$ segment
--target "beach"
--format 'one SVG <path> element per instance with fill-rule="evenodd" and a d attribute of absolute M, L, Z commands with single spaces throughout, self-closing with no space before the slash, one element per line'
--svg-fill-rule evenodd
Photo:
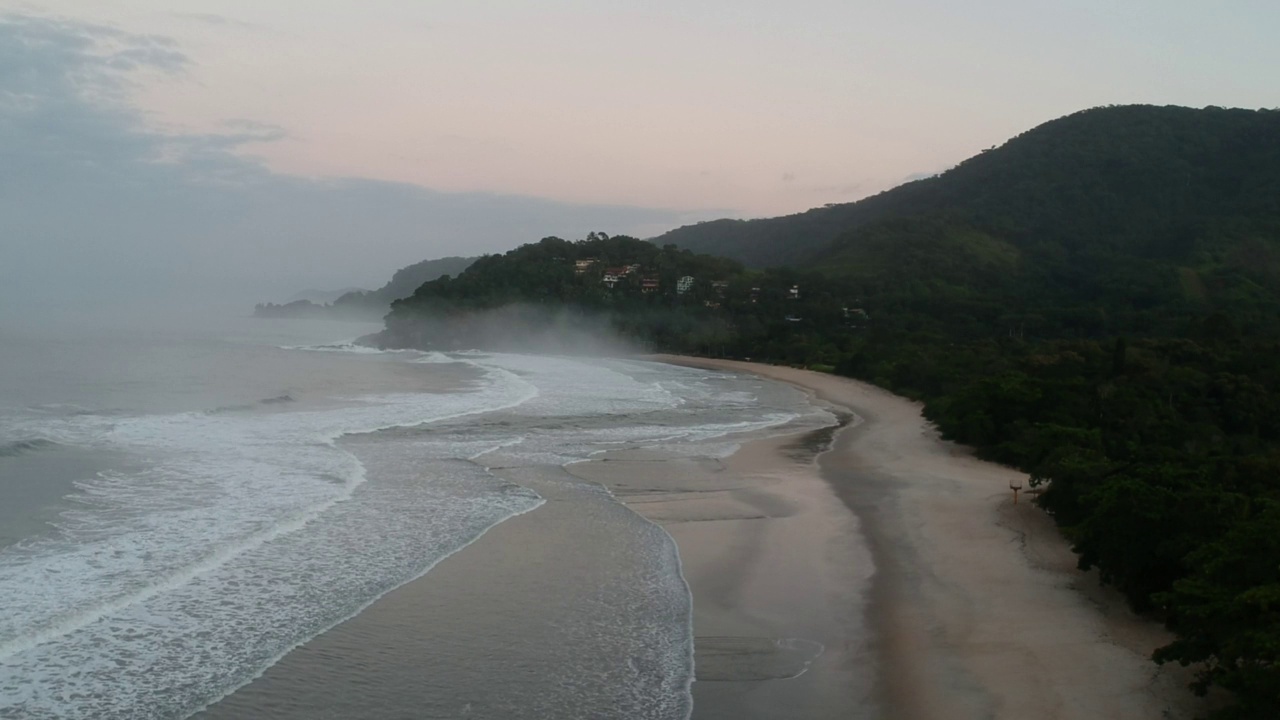
<path fill-rule="evenodd" d="M 616 634 L 619 625 L 648 625 L 655 606 L 692 619 L 695 680 L 691 687 L 693 719 L 805 717 L 882 718 L 875 692 L 873 651 L 863 621 L 872 566 L 855 517 L 822 477 L 815 459 L 829 448 L 836 432 L 831 413 L 820 411 L 782 425 L 717 436 L 709 444 L 626 443 L 560 467 L 522 461 L 500 449 L 475 459 L 495 476 L 537 493 L 543 505 L 503 521 L 417 579 L 386 594 L 353 617 L 291 651 L 254 680 L 197 716 L 203 720 L 248 716 L 283 719 L 376 717 L 591 718 L 683 717 L 689 709 L 653 707 L 654 697 L 680 699 L 684 687 L 637 687 L 637 677 L 681 678 L 685 669 L 630 671 L 644 656 L 621 656 L 591 636 Z M 651 592 L 637 598 L 621 591 L 636 585 L 663 588 L 669 579 L 642 575 L 666 567 L 684 577 L 693 605 Z M 661 546 L 664 538 L 674 565 L 657 564 L 633 554 Z"/>
<path fill-rule="evenodd" d="M 1169 638 L 1158 624 L 1129 613 L 1121 599 L 1084 572 L 1048 517 L 1025 499 L 1014 505 L 1008 483 L 1026 478 L 940 439 L 913 402 L 849 379 L 784 367 L 683 357 L 627 359 L 465 354 L 397 356 L 323 347 L 270 351 L 283 372 L 314 359 L 320 381 L 363 372 L 358 387 L 421 387 L 429 392 L 369 396 L 359 405 L 294 390 L 295 403 L 134 420 L 201 449 L 214 428 L 238 448 L 249 431 L 273 439 L 268 451 L 311 463 L 318 452 L 359 481 L 348 486 L 315 484 L 318 491 L 347 493 L 302 524 L 139 598 L 47 643 L 11 654 L 0 675 L 29 694 L 0 717 L 241 718 L 582 718 L 726 720 L 744 718 L 1190 718 L 1198 712 L 1185 669 L 1156 667 L 1147 657 Z M 102 688 L 133 682 L 134 695 L 98 688 L 98 678 L 40 671 L 79 647 L 97 653 L 105 641 L 124 662 L 101 672 Z M 257 502 L 291 500 L 301 481 L 270 466 L 243 490 Z M 342 433 L 317 452 L 309 428 Z M 80 682 L 94 694 L 55 693 L 68 682 Z M 228 507 L 227 523 L 246 515 L 240 504 Z"/>
<path fill-rule="evenodd" d="M 878 670 L 874 697 L 884 718 L 1191 718 L 1199 705 L 1185 686 L 1190 677 L 1182 667 L 1158 667 L 1147 658 L 1170 638 L 1159 624 L 1132 614 L 1117 594 L 1099 587 L 1096 574 L 1076 570 L 1075 557 L 1049 518 L 1024 498 L 1014 506 L 1009 481 L 1026 480 L 1022 473 L 974 458 L 966 449 L 942 440 L 920 413 L 920 405 L 864 383 L 817 372 L 752 363 L 663 356 L 664 361 L 704 368 L 752 373 L 807 389 L 824 401 L 856 413 L 859 419 L 837 434 L 834 447 L 818 459 L 823 478 L 857 518 L 876 565 L 867 613 Z M 700 601 L 697 584 L 693 582 L 696 610 Z"/>

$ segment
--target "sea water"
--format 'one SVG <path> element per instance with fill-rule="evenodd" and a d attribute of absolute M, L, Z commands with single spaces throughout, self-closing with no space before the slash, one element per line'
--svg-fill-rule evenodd
<path fill-rule="evenodd" d="M 559 469 L 615 447 L 654 447 L 705 455 L 729 454 L 736 434 L 786 426 L 815 413 L 799 393 L 775 384 L 634 360 L 478 353 L 379 352 L 348 341 L 368 328 L 345 324 L 234 319 L 197 329 L 169 326 L 0 329 L 0 660 L 0 718 L 185 718 L 228 695 L 298 646 L 357 613 L 389 591 L 424 574 L 504 520 L 539 509 L 549 494 L 569 501 L 618 539 L 616 573 L 596 583 L 608 589 L 607 608 L 625 621 L 592 622 L 585 602 L 580 627 L 563 629 L 565 654 L 522 686 L 524 707 L 610 708 L 619 717 L 684 718 L 690 709 L 691 653 L 690 602 L 672 539 L 597 487 L 575 481 Z M 600 657 L 627 658 L 606 673 Z M 441 649 L 462 664 L 467 649 Z M 574 678 L 571 696 L 555 671 Z"/>

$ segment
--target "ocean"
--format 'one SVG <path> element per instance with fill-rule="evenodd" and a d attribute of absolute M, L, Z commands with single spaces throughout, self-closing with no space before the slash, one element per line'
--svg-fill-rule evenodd
<path fill-rule="evenodd" d="M 574 592 L 548 586 L 545 595 L 509 599 L 510 617 L 478 618 L 472 625 L 418 608 L 421 623 L 448 625 L 453 638 L 428 652 L 441 671 L 422 678 L 411 709 L 379 696 L 380 717 L 687 718 L 693 701 L 691 601 L 676 546 L 666 531 L 628 509 L 603 487 L 574 478 L 565 468 L 610 450 L 640 448 L 707 458 L 727 457 L 744 437 L 829 424 L 832 418 L 790 387 L 744 377 L 628 359 L 372 350 L 351 341 L 376 327 L 347 323 L 229 318 L 203 323 L 89 323 L 0 327 L 0 646 L 0 719 L 306 717 L 297 709 L 255 706 L 252 693 L 235 693 L 294 649 L 364 611 L 392 590 L 420 578 L 509 518 L 536 511 L 549 522 L 547 551 L 574 555 Z M 365 672 L 402 671 L 404 663 L 390 656 Z M 537 562 L 539 548 L 513 547 L 509 557 Z"/>

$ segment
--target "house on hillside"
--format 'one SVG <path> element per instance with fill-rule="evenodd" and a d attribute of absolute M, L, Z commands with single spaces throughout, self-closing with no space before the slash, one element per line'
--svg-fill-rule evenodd
<path fill-rule="evenodd" d="M 686 275 L 679 278 L 676 288 L 678 294 L 683 294 L 689 291 L 692 287 L 694 283 L 694 277 Z"/>
<path fill-rule="evenodd" d="M 793 300 L 798 300 L 800 297 L 800 289 L 798 285 L 793 285 L 788 292 L 788 299 Z"/>
<path fill-rule="evenodd" d="M 580 259 L 575 261 L 575 273 L 581 275 L 598 262 L 597 258 L 587 258 L 585 259 Z"/>
<path fill-rule="evenodd" d="M 648 276 L 641 279 L 641 293 L 651 293 L 656 292 L 659 288 L 660 282 L 658 277 L 654 276 Z"/>
<path fill-rule="evenodd" d="M 616 268 L 607 268 L 604 272 L 602 279 L 602 283 L 612 289 L 625 275 L 625 268 Z"/>
<path fill-rule="evenodd" d="M 713 281 L 711 285 L 716 294 L 721 297 L 725 297 L 724 296 L 729 284 L 727 281 Z"/>

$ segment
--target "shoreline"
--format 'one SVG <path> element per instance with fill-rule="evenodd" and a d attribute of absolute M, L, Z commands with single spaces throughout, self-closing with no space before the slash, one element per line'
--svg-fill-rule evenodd
<path fill-rule="evenodd" d="M 1009 468 L 976 459 L 967 449 L 943 440 L 919 412 L 921 405 L 860 381 L 811 371 L 739 361 L 660 355 L 648 359 L 684 366 L 750 374 L 796 386 L 864 419 L 837 431 L 833 448 L 818 460 L 825 480 L 857 518 L 876 565 L 865 616 L 878 659 L 876 692 L 887 718 L 1086 718 L 1109 717 L 1191 718 L 1205 706 L 1186 687 L 1191 672 L 1176 666 L 1156 666 L 1149 653 L 1172 638 L 1159 624 L 1131 613 L 1118 594 L 1099 585 L 1096 574 L 1076 570 L 1075 557 L 1049 517 L 1025 499 L 1013 506 L 1008 480 L 1026 476 Z"/>
<path fill-rule="evenodd" d="M 1142 717 L 1188 720 L 1203 706 L 1185 687 L 1189 671 L 1152 664 L 1147 655 L 1169 637 L 1159 625 L 1131 614 L 1117 595 L 1099 586 L 1095 575 L 1075 570 L 1075 557 L 1048 516 L 1027 502 L 1012 505 L 1006 480 L 1023 474 L 973 458 L 966 449 L 941 440 L 914 403 L 853 379 L 783 367 L 686 357 L 650 356 L 643 360 L 749 375 L 792 386 L 841 419 L 835 426 L 806 422 L 724 438 L 737 446 L 726 455 L 687 454 L 676 448 L 617 448 L 558 469 L 493 463 L 495 476 L 536 489 L 546 503 L 496 525 L 422 576 L 385 594 L 348 620 L 296 648 L 254 680 L 198 715 L 202 720 L 256 713 L 284 720 L 337 712 L 356 718 L 402 706 L 419 707 L 432 716 L 543 717 L 588 708 L 579 704 L 534 708 L 514 704 L 521 682 L 536 682 L 554 655 L 580 646 L 560 633 L 586 625 L 572 604 L 613 587 L 607 576 L 629 577 L 622 555 L 653 544 L 619 536 L 621 527 L 644 535 L 620 515 L 635 513 L 669 537 L 692 602 L 694 670 L 692 720 L 771 718 L 1052 718 Z M 490 648 L 479 665 L 452 666 L 438 649 L 471 647 L 478 639 Z M 612 674 L 623 655 L 602 655 L 585 666 Z M 600 706 L 591 717 L 640 717 L 635 710 Z M 469 687 L 465 708 L 435 705 Z M 532 617 L 526 598 L 545 599 Z M 508 679 L 501 689 L 490 684 L 494 676 Z M 598 687 L 620 687 L 601 676 Z"/>
<path fill-rule="evenodd" d="M 855 518 L 820 475 L 815 457 L 832 446 L 833 427 L 806 422 L 723 438 L 738 446 L 725 458 L 657 448 L 618 448 L 561 468 L 507 466 L 498 450 L 490 469 L 498 477 L 533 489 L 545 499 L 538 507 L 498 523 L 425 574 L 382 595 L 351 618 L 296 647 L 254 679 L 196 715 L 203 720 L 253 715 L 288 720 L 322 716 L 373 717 L 400 704 L 418 707 L 431 717 L 643 717 L 644 711 L 574 705 L 557 709 L 518 707 L 501 699 L 546 671 L 526 674 L 526 668 L 556 663 L 549 649 L 580 647 L 579 641 L 562 635 L 600 625 L 575 614 L 574 598 L 597 595 L 611 584 L 594 570 L 613 566 L 620 551 L 653 545 L 619 537 L 621 512 L 666 535 L 693 605 L 686 605 L 693 630 L 692 720 L 719 720 L 785 717 L 876 718 L 868 637 L 862 619 L 871 566 Z M 478 640 L 499 653 L 478 655 L 485 660 L 468 668 L 441 664 L 458 654 L 438 650 L 472 645 Z M 472 703 L 460 708 L 433 704 L 473 686 Z M 618 669 L 633 661 L 624 656 L 601 657 L 593 667 Z M 503 677 L 509 687 L 499 691 L 490 685 L 493 677 Z M 542 598 L 542 608 L 531 614 L 527 598 Z"/>

